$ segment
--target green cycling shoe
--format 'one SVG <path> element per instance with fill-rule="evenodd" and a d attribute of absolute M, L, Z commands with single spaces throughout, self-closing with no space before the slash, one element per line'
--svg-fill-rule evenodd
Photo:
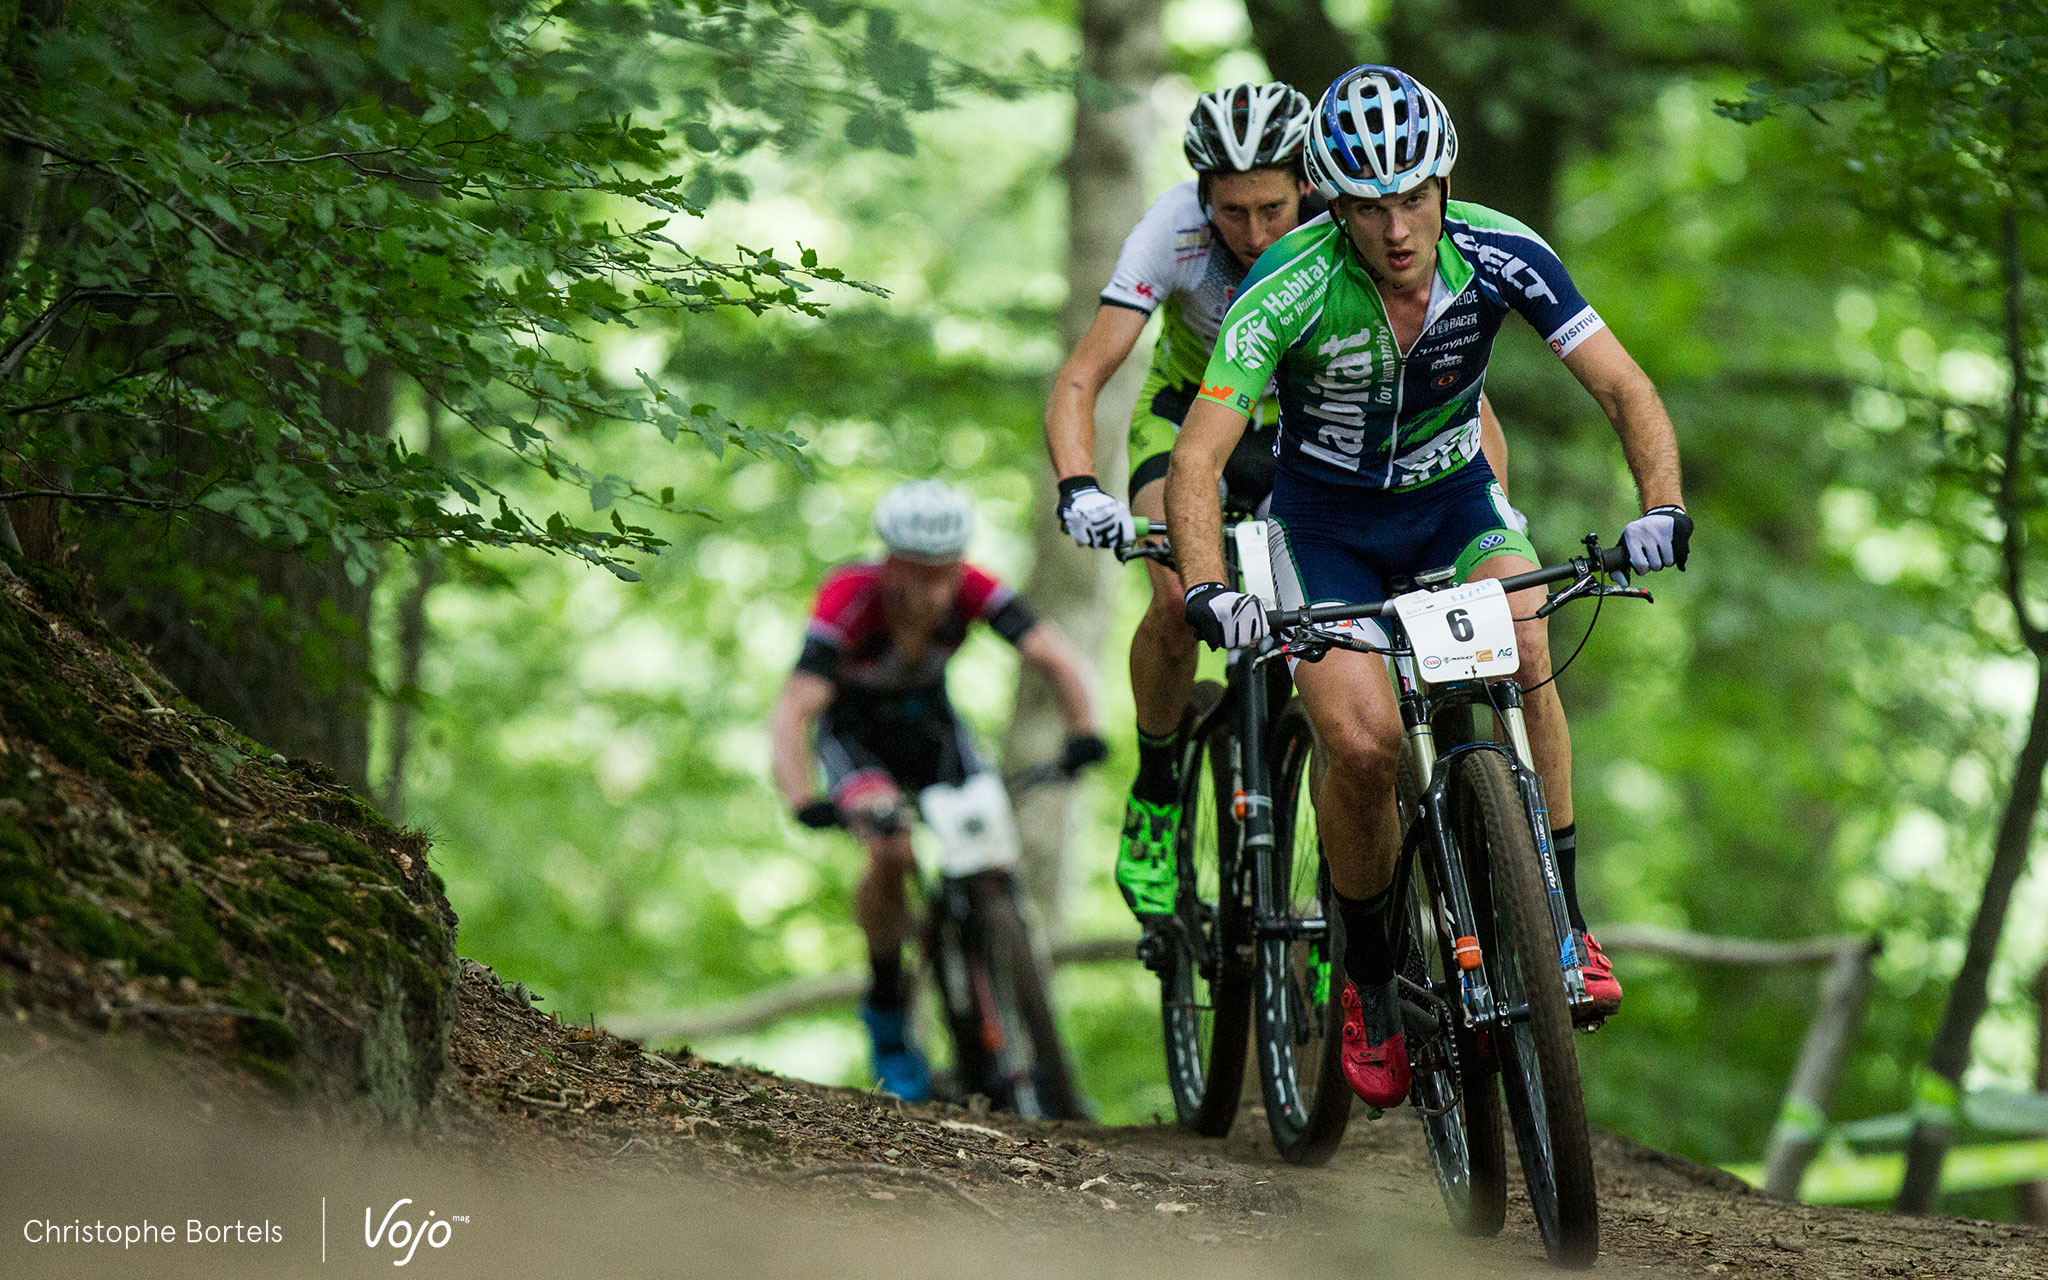
<path fill-rule="evenodd" d="M 1128 799 L 1115 872 L 1116 883 L 1132 910 L 1142 920 L 1174 912 L 1178 881 L 1175 846 L 1182 813 L 1178 803 L 1155 803 L 1133 796 Z"/>

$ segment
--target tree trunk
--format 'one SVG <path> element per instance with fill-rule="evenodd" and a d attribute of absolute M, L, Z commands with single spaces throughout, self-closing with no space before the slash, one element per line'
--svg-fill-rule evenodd
<path fill-rule="evenodd" d="M 122 580 L 101 593 L 101 612 L 115 630 L 149 649 L 155 662 L 201 709 L 225 719 L 273 751 L 322 763 L 359 794 L 369 797 L 370 620 L 374 579 L 350 583 L 338 552 L 317 559 L 300 549 L 263 546 L 216 517 L 200 517 L 180 532 L 140 519 L 97 516 L 102 572 L 117 567 Z M 380 438 L 390 433 L 393 371 L 379 359 L 354 388 L 332 379 L 321 386 L 322 411 L 331 423 L 351 432 Z M 230 590 L 241 583 L 256 599 L 229 603 L 227 622 L 199 618 L 175 571 L 183 565 L 200 573 L 203 592 Z M 157 550 L 133 559 L 120 548 L 124 541 Z M 326 350 L 306 354 L 336 364 L 337 352 Z"/>
<path fill-rule="evenodd" d="M 1321 0 L 1246 0 L 1245 6 L 1252 30 L 1253 40 L 1273 76 L 1316 100 L 1332 81 L 1360 61 L 1349 34 L 1330 20 Z"/>
<path fill-rule="evenodd" d="M 438 547 L 430 545 L 416 548 L 412 561 L 414 579 L 399 607 L 396 622 L 397 666 L 389 708 L 387 765 L 379 805 L 393 824 L 403 823 L 406 804 L 405 769 L 409 755 L 414 708 L 419 697 L 418 678 L 428 634 L 426 603 L 436 582 L 439 563 Z M 434 398 L 427 397 L 424 451 L 428 457 L 440 460 L 439 408 Z"/>
<path fill-rule="evenodd" d="M 2037 1061 L 2034 1079 L 2035 1091 L 2048 1095 L 2048 963 L 2037 974 L 2032 987 L 2037 1023 Z M 2019 1190 L 2019 1204 L 2022 1217 L 2035 1225 L 2048 1226 L 2048 1182 L 2036 1181 L 2022 1186 Z"/>
<path fill-rule="evenodd" d="M 1070 348 L 1091 322 L 1122 241 L 1145 208 L 1144 169 L 1153 135 L 1147 94 L 1165 66 L 1159 16 L 1163 0 L 1081 0 L 1082 80 L 1075 107 L 1074 145 L 1066 163 L 1070 218 L 1067 302 L 1062 315 L 1062 340 Z M 1054 518 L 1053 478 L 1049 465 L 1041 463 L 1030 596 L 1035 608 L 1069 637 L 1083 654 L 1098 659 L 1105 645 L 1117 561 L 1103 552 L 1077 549 Z M 1040 787 L 1019 799 L 1025 883 L 1044 927 L 1054 937 L 1063 931 L 1065 857 L 1072 817 L 1071 787 Z M 1057 757 L 1065 733 L 1059 707 L 1050 683 L 1028 670 L 1021 677 L 1003 753 L 1013 768 Z M 1126 472 L 1129 416 L 1144 369 L 1132 359 L 1105 388 L 1096 409 L 1096 474 L 1111 490 L 1120 490 Z"/>
<path fill-rule="evenodd" d="M 1968 1065 L 1972 1038 L 1988 1003 L 1988 979 L 2016 883 L 2023 873 L 2042 799 L 2044 768 L 2048 768 L 2048 637 L 2027 611 L 2024 571 L 2024 516 L 2021 494 L 2029 398 L 2023 304 L 2025 279 L 2016 209 L 2008 206 L 2003 215 L 2007 353 L 2011 377 L 2005 442 L 1997 508 L 2003 524 L 2004 585 L 2020 633 L 2037 662 L 2037 687 L 2028 734 L 2016 762 L 2012 787 L 1997 834 L 1993 859 L 1961 969 L 1955 980 L 1914 1099 L 1916 1121 L 1908 1142 L 1905 1178 L 1896 1206 L 1901 1213 L 1930 1213 L 1938 1200 L 1941 1166 L 1953 1134 L 1962 1077 Z"/>

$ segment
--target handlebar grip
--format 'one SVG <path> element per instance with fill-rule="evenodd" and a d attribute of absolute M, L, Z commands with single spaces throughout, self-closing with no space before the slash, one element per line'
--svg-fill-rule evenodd
<path fill-rule="evenodd" d="M 1155 521 L 1145 517 L 1134 517 L 1134 537 L 1142 538 L 1156 534 L 1166 534 L 1165 522 L 1161 521 Z"/>
<path fill-rule="evenodd" d="M 1629 570 L 1629 559 L 1626 547 L 1619 544 L 1600 549 L 1599 557 L 1599 568 L 1604 572 L 1610 573 Z"/>

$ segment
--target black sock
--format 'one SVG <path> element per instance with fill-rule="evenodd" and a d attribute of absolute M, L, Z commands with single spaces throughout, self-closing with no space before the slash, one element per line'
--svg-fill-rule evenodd
<path fill-rule="evenodd" d="M 1568 915 L 1572 928 L 1581 932 L 1587 931 L 1588 927 L 1580 906 L 1576 881 L 1576 823 L 1553 830 L 1552 846 L 1561 884 L 1565 896 Z"/>
<path fill-rule="evenodd" d="M 1354 900 L 1332 890 L 1336 906 L 1345 927 L 1346 939 L 1343 968 L 1351 981 L 1362 989 L 1374 986 L 1383 986 L 1395 977 L 1395 965 L 1387 924 L 1387 914 L 1392 902 L 1392 885 L 1373 896 Z"/>
<path fill-rule="evenodd" d="M 1171 804 L 1176 800 L 1178 792 L 1178 734 L 1155 736 L 1138 730 L 1139 770 L 1131 792 L 1135 798 L 1154 804 Z"/>
<path fill-rule="evenodd" d="M 870 951 L 870 960 L 872 979 L 868 997 L 868 1005 L 879 1012 L 905 1009 L 904 975 L 901 948 L 893 948 L 885 954 Z"/>

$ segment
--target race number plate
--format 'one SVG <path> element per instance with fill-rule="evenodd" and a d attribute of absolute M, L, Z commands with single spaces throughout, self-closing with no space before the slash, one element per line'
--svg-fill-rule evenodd
<path fill-rule="evenodd" d="M 1417 673 L 1424 682 L 1439 683 L 1512 674 L 1520 667 L 1511 611 L 1498 580 L 1485 579 L 1447 590 L 1415 592 L 1395 598 L 1394 607 L 1412 642 Z"/>
<path fill-rule="evenodd" d="M 1020 851 L 1020 841 L 1005 788 L 999 776 L 992 772 L 975 773 L 959 786 L 933 785 L 918 793 L 919 808 L 939 844 L 939 868 L 943 875 L 962 876 L 1016 864 Z"/>

